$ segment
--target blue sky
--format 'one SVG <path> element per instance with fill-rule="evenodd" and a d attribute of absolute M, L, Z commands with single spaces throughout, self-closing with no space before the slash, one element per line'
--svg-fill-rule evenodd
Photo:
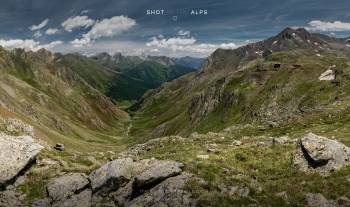
<path fill-rule="evenodd" d="M 75 0 L 0 0 L 0 45 L 7 48 L 21 47 L 33 50 L 45 48 L 58 52 L 79 52 L 87 55 L 102 52 L 121 52 L 125 54 L 140 55 L 144 54 L 176 56 L 183 56 L 187 55 L 205 57 L 218 48 L 233 48 L 270 37 L 276 34 L 286 27 L 305 27 L 310 31 L 323 33 L 333 36 L 350 36 L 350 1 L 346 0 L 205 0 Z M 147 15 L 147 10 L 155 9 L 164 10 L 164 15 Z M 191 11 L 198 11 L 206 10 L 208 15 L 190 15 Z"/>

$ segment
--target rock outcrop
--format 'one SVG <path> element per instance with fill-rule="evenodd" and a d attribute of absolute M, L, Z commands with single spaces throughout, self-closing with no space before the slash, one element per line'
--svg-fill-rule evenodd
<path fill-rule="evenodd" d="M 191 193 L 185 190 L 184 189 L 186 182 L 194 176 L 190 174 L 185 173 L 178 176 L 172 177 L 168 179 L 161 183 L 142 195 L 137 197 L 131 201 L 127 202 L 125 206 L 136 207 L 141 206 L 145 207 L 160 206 L 195 206 L 195 203 L 193 199 L 191 199 Z"/>
<path fill-rule="evenodd" d="M 152 159 L 141 160 L 136 162 L 129 158 L 123 158 L 109 162 L 92 172 L 89 176 L 79 173 L 70 173 L 50 180 L 47 186 L 47 198 L 35 201 L 33 206 L 59 206 L 72 207 L 78 206 L 82 207 L 95 206 L 194 206 L 195 202 L 190 193 L 185 188 L 186 182 L 195 177 L 191 174 L 187 173 L 182 173 L 183 164 L 173 161 L 164 161 Z"/>
<path fill-rule="evenodd" d="M 335 205 L 329 201 L 321 194 L 315 194 L 309 193 L 306 195 L 307 205 L 309 207 L 334 207 L 337 205 Z"/>
<path fill-rule="evenodd" d="M 335 79 L 335 74 L 333 70 L 329 69 L 328 69 L 319 76 L 319 80 L 327 81 L 331 81 Z"/>
<path fill-rule="evenodd" d="M 12 136 L 0 134 L 0 187 L 3 188 L 10 184 L 14 182 L 16 177 L 22 173 L 28 166 L 30 166 L 33 161 L 35 161 L 36 157 L 43 147 L 39 143 L 35 142 L 33 138 L 29 136 Z"/>
<path fill-rule="evenodd" d="M 301 170 L 307 172 L 316 172 L 322 175 L 328 175 L 330 172 L 338 170 L 346 165 L 350 164 L 350 148 L 349 148 L 335 140 L 328 139 L 320 136 L 310 133 L 304 137 L 299 140 L 298 144 L 298 148 L 295 154 L 294 159 L 294 164 Z"/>
<path fill-rule="evenodd" d="M 13 190 L 7 190 L 5 191 L 0 191 L 0 207 L 18 207 L 25 206 L 23 200 L 24 202 L 25 197 L 24 195 L 20 193 Z"/>
<path fill-rule="evenodd" d="M 223 101 L 227 102 L 227 106 L 228 105 L 232 104 L 234 98 L 234 94 L 223 94 L 223 91 L 226 84 L 226 79 L 224 78 L 218 80 L 214 83 L 209 86 L 206 90 L 202 92 L 198 95 L 193 98 L 187 112 L 190 116 L 191 120 L 194 121 L 197 119 L 201 119 L 206 116 L 210 113 L 216 110 L 217 106 Z"/>
<path fill-rule="evenodd" d="M 105 194 L 118 189 L 122 186 L 126 184 L 131 178 L 134 165 L 133 159 L 128 158 L 120 159 L 109 162 L 101 167 L 90 174 L 89 178 L 91 182 L 92 189 L 94 193 Z"/>
<path fill-rule="evenodd" d="M 89 185 L 89 181 L 87 176 L 85 174 L 79 173 L 70 173 L 57 178 L 52 179 L 47 185 L 47 191 L 50 198 L 53 202 L 62 201 L 62 200 L 75 194 L 85 188 Z"/>

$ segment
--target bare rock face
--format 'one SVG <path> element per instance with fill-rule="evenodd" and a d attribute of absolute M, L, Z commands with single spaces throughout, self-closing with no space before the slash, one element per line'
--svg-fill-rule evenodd
<path fill-rule="evenodd" d="M 335 74 L 333 70 L 329 69 L 328 69 L 319 76 L 319 80 L 324 81 L 331 81 L 335 79 Z"/>
<path fill-rule="evenodd" d="M 124 158 L 126 159 L 119 159 L 109 162 L 101 167 L 90 174 L 89 178 L 91 182 L 92 189 L 94 193 L 107 193 L 111 191 L 115 190 L 127 183 L 131 178 L 134 165 L 134 164 L 133 160 L 129 158 Z"/>
<path fill-rule="evenodd" d="M 150 159 L 135 161 L 129 158 L 122 158 L 107 163 L 98 169 L 92 172 L 89 177 L 84 174 L 78 173 L 70 173 L 50 180 L 46 187 L 48 195 L 45 199 L 34 201 L 33 206 L 40 207 L 44 206 L 51 207 L 67 207 L 114 206 L 161 206 L 166 204 L 168 206 L 194 206 L 195 200 L 191 198 L 191 193 L 185 190 L 185 185 L 190 179 L 194 177 L 192 174 L 182 173 L 183 164 L 173 161 L 166 161 Z"/>
<path fill-rule="evenodd" d="M 3 207 L 8 207 L 17 206 L 15 207 L 25 206 L 23 200 L 24 202 L 24 195 L 23 195 L 20 193 L 13 190 L 8 190 L 4 191 L 0 191 L 0 206 Z"/>
<path fill-rule="evenodd" d="M 187 113 L 189 114 L 192 121 L 203 118 L 204 117 L 215 110 L 221 101 L 226 100 L 226 95 L 224 97 L 223 92 L 224 88 L 226 84 L 226 79 L 224 78 L 219 80 L 218 80 L 213 84 L 205 91 L 196 96 L 192 99 L 190 107 L 188 109 Z M 228 99 L 232 99 L 234 98 L 233 94 L 232 93 Z M 233 102 L 233 100 L 229 101 Z"/>
<path fill-rule="evenodd" d="M 52 201 L 59 201 L 71 196 L 83 189 L 90 184 L 87 176 L 85 174 L 79 173 L 70 173 L 54 179 L 50 180 L 47 186 L 47 190 L 48 194 Z"/>
<path fill-rule="evenodd" d="M 157 185 L 153 188 L 147 192 L 126 203 L 125 207 L 126 206 L 133 207 L 144 206 L 142 207 L 163 206 L 195 206 L 195 201 L 191 198 L 191 194 L 184 189 L 186 182 L 193 177 L 191 174 L 184 173 L 174 177 L 169 178 L 163 182 Z"/>
<path fill-rule="evenodd" d="M 147 169 L 140 173 L 135 176 L 135 185 L 140 186 L 152 185 L 154 183 L 158 183 L 167 178 L 172 176 L 179 175 L 182 171 L 183 164 L 181 163 L 176 162 L 172 161 L 161 161 L 163 162 L 156 161 L 158 162 L 148 163 Z"/>
<path fill-rule="evenodd" d="M 28 136 L 11 136 L 0 134 L 0 187 L 3 187 L 9 184 L 11 184 L 18 175 L 36 159 L 36 157 L 43 147 L 39 144 L 34 141 L 32 137 Z"/>
<path fill-rule="evenodd" d="M 68 199 L 63 199 L 62 201 L 55 203 L 51 206 L 56 207 L 89 207 L 92 205 L 91 200 L 92 193 L 90 189 L 87 189 L 78 194 L 73 195 L 67 198 Z"/>
<path fill-rule="evenodd" d="M 310 193 L 306 195 L 307 205 L 309 207 L 335 207 L 335 205 L 330 202 L 321 194 L 314 194 Z"/>
<path fill-rule="evenodd" d="M 310 133 L 304 137 L 299 140 L 298 147 L 294 157 L 294 164 L 301 170 L 307 172 L 316 172 L 322 175 L 328 175 L 330 172 L 338 170 L 344 166 L 350 164 L 350 148 L 349 148 L 335 140 L 332 140 Z"/>

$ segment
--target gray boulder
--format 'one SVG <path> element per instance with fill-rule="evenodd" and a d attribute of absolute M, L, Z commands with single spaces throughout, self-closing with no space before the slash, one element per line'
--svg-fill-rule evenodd
<path fill-rule="evenodd" d="M 320 136 L 310 133 L 304 137 L 299 140 L 297 150 L 294 156 L 294 164 L 301 170 L 307 172 L 316 172 L 322 175 L 328 175 L 330 172 L 338 170 L 350 163 L 350 148 L 349 148 L 335 140 L 328 139 Z"/>
<path fill-rule="evenodd" d="M 41 207 L 45 206 L 52 207 L 71 207 L 76 206 L 80 207 L 99 206 L 161 206 L 166 204 L 168 206 L 194 206 L 195 201 L 191 199 L 191 193 L 185 190 L 185 183 L 194 176 L 186 173 L 182 173 L 183 164 L 173 161 L 164 161 L 152 159 L 147 159 L 136 162 L 129 158 L 124 158 L 109 162 L 90 174 L 89 179 L 86 175 L 79 173 L 71 173 L 50 180 L 46 187 L 48 195 L 45 199 L 36 201 L 33 206 Z"/>
<path fill-rule="evenodd" d="M 182 172 L 182 168 L 185 166 L 181 163 L 180 163 L 173 161 L 161 161 L 157 160 L 152 163 L 148 164 L 147 169 L 140 173 L 135 176 L 135 185 L 139 187 L 145 186 L 147 185 L 151 185 L 155 183 L 159 183 L 167 178 L 177 175 L 178 175 Z"/>
<path fill-rule="evenodd" d="M 88 186 L 89 185 L 89 181 L 86 175 L 81 173 L 70 173 L 53 179 L 49 181 L 46 188 L 47 188 L 48 195 L 53 202 L 60 201 L 65 199 L 77 193 Z"/>
<path fill-rule="evenodd" d="M 133 169 L 135 165 L 132 159 L 128 158 L 122 158 L 124 159 L 119 159 L 109 162 L 98 169 L 92 172 L 89 176 L 93 193 L 99 192 L 100 193 L 107 193 L 118 189 L 122 186 L 126 184 L 131 178 L 133 174 Z"/>
<path fill-rule="evenodd" d="M 41 145 L 34 141 L 32 137 L 28 136 L 11 136 L 0 134 L 0 187 L 5 186 L 13 182 L 16 177 L 28 166 L 34 161 L 35 161 L 36 157 L 43 147 Z"/>
<path fill-rule="evenodd" d="M 345 196 L 343 196 L 337 199 L 337 205 L 340 207 L 350 207 L 350 200 Z"/>
<path fill-rule="evenodd" d="M 330 202 L 321 194 L 316 194 L 308 193 L 306 196 L 307 206 L 310 207 L 335 207 L 335 205 Z"/>
<path fill-rule="evenodd" d="M 25 197 L 24 195 L 20 193 L 13 190 L 7 190 L 5 191 L 0 191 L 0 207 L 12 207 L 12 206 L 16 207 L 25 206 L 23 200 L 24 202 Z"/>
<path fill-rule="evenodd" d="M 41 199 L 33 201 L 32 206 L 33 207 L 50 207 L 51 205 L 50 199 L 46 198 L 45 199 Z"/>
<path fill-rule="evenodd" d="M 195 206 L 196 203 L 194 199 L 191 198 L 191 193 L 185 190 L 185 186 L 188 181 L 194 176 L 187 173 L 183 173 L 183 174 L 173 177 L 167 179 L 145 193 L 135 198 L 129 202 L 124 205 L 126 206 L 133 207 L 137 207 L 141 206 L 146 207 L 157 206 L 180 207 L 186 207 Z"/>
<path fill-rule="evenodd" d="M 64 151 L 65 147 L 64 144 L 60 143 L 58 143 L 54 146 L 54 150 L 55 149 L 59 151 Z"/>
<path fill-rule="evenodd" d="M 59 202 L 54 203 L 52 206 L 53 207 L 89 207 L 92 205 L 91 201 L 92 195 L 92 191 L 89 189 L 88 189 L 78 194 L 73 195 L 70 197 Z"/>

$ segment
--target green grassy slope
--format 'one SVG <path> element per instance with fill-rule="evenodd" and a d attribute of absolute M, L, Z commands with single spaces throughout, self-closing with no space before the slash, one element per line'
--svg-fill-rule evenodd
<path fill-rule="evenodd" d="M 194 72 L 194 69 L 183 66 L 176 65 L 172 66 L 165 66 L 156 62 L 152 61 L 145 61 L 133 67 L 128 69 L 124 69 L 124 72 L 118 75 L 116 75 L 112 82 L 112 86 L 108 89 L 107 95 L 117 100 L 136 100 L 140 99 L 147 90 L 152 89 L 159 87 L 163 83 L 172 80 L 180 76 L 190 72 Z"/>
<path fill-rule="evenodd" d="M 93 74 L 95 71 L 82 71 L 79 73 L 70 67 L 64 66 L 59 63 L 60 59 L 55 55 L 43 50 L 36 52 L 26 52 L 22 50 L 6 51 L 1 49 L 0 58 L 0 105 L 2 117 L 14 117 L 22 120 L 36 128 L 39 138 L 52 145 L 58 142 L 64 143 L 69 151 L 77 149 L 82 151 L 97 148 L 105 148 L 105 145 L 117 145 L 125 134 L 125 130 L 128 123 L 128 114 L 116 107 L 111 100 L 101 93 L 99 86 L 101 79 L 89 79 L 91 76 L 83 74 L 82 72 Z M 79 66 L 87 62 L 76 60 L 77 71 Z"/>
<path fill-rule="evenodd" d="M 246 63 L 233 70 L 218 71 L 217 73 L 199 73 L 185 77 L 167 84 L 160 90 L 154 91 L 144 98 L 139 110 L 135 113 L 133 133 L 137 136 L 146 134 L 150 137 L 173 134 L 188 134 L 194 131 L 203 132 L 222 129 L 233 124 L 251 122 L 281 124 L 297 121 L 304 118 L 342 113 L 346 110 L 349 103 L 350 87 L 349 77 L 350 73 L 350 64 L 346 55 L 330 52 L 322 52 L 320 58 L 315 52 L 308 50 L 293 50 L 274 53 L 265 59 L 261 58 Z M 206 114 L 201 115 L 195 110 L 191 111 L 191 105 L 198 106 L 203 109 L 207 106 L 203 104 L 198 97 L 216 100 L 215 107 Z M 337 74 L 335 81 L 319 81 L 317 77 L 333 65 Z M 213 91 L 215 87 L 222 87 L 215 96 L 205 91 Z M 279 69 L 274 68 L 275 63 L 282 64 Z M 296 69 L 294 65 L 298 65 Z"/>

